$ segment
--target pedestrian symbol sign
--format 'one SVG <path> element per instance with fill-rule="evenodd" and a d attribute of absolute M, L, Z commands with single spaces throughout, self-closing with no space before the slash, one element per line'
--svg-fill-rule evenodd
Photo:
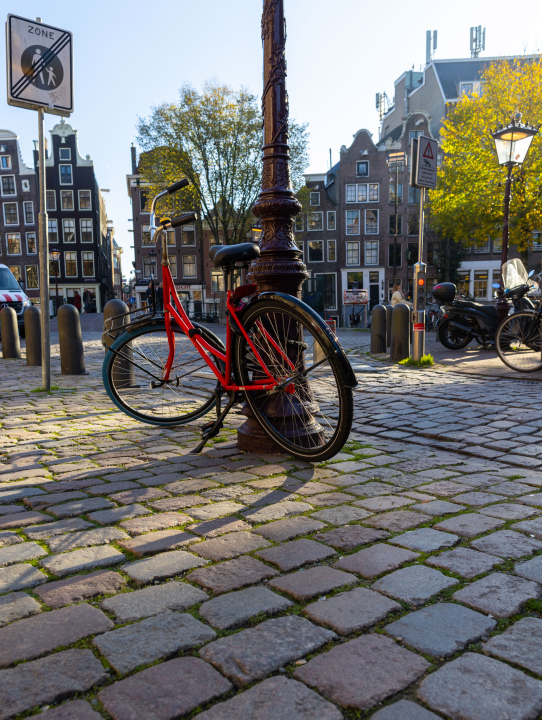
<path fill-rule="evenodd" d="M 417 161 L 416 168 L 415 186 L 422 187 L 436 188 L 437 180 L 437 141 L 424 136 L 417 137 Z"/>
<path fill-rule="evenodd" d="M 46 112 L 67 117 L 73 112 L 73 37 L 70 32 L 51 26 L 10 14 L 6 21 L 7 51 L 7 80 L 8 104 L 29 109 L 43 108 Z"/>

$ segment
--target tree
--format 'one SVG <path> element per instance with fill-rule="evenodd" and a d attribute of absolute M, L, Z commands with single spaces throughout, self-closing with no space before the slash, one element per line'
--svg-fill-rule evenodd
<path fill-rule="evenodd" d="M 492 133 L 500 124 L 509 124 L 512 113 L 521 112 L 525 123 L 537 125 L 542 119 L 542 63 L 539 57 L 511 61 L 505 60 L 488 65 L 482 75 L 482 94 L 464 95 L 445 120 L 441 134 L 444 159 L 438 174 L 438 188 L 429 193 L 431 224 L 443 237 L 462 243 L 485 243 L 489 237 L 498 239 L 502 232 L 504 185 L 506 169 L 498 165 Z M 518 246 L 519 251 L 527 249 L 532 242 L 533 232 L 542 229 L 542 135 L 538 134 L 534 139 L 524 164 L 515 169 L 510 208 L 510 242 Z"/>
<path fill-rule="evenodd" d="M 150 186 L 149 191 L 155 194 L 182 177 L 188 177 L 192 186 L 181 193 L 182 209 L 201 208 L 216 243 L 232 244 L 245 241 L 252 215 L 251 210 L 260 190 L 261 168 L 262 121 L 257 98 L 243 87 L 238 90 L 213 81 L 207 81 L 201 93 L 188 84 L 181 87 L 179 103 L 165 103 L 153 109 L 148 119 L 140 118 L 138 125 L 138 143 L 144 151 L 140 160 L 140 171 Z M 303 183 L 303 173 L 308 164 L 308 139 L 307 126 L 291 122 L 290 127 L 291 165 L 294 190 Z M 177 211 L 181 208 L 165 204 L 164 209 Z"/>
<path fill-rule="evenodd" d="M 429 264 L 435 267 L 437 274 L 437 282 L 450 282 L 457 283 L 458 277 L 458 271 L 462 262 L 470 253 L 470 247 L 460 241 L 449 236 L 445 236 L 439 233 L 426 230 L 425 234 L 428 242 L 428 255 L 432 256 L 431 260 Z"/>

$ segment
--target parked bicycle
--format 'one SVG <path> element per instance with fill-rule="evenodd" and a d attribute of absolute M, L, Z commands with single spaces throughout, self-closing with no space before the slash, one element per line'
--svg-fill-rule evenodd
<path fill-rule="evenodd" d="M 244 399 L 263 430 L 277 445 L 297 458 L 318 462 L 331 458 L 342 448 L 350 433 L 353 417 L 353 389 L 357 384 L 356 377 L 335 335 L 315 311 L 296 297 L 279 292 L 258 293 L 256 285 L 249 284 L 233 289 L 233 273 L 237 263 L 246 268 L 261 252 L 254 243 L 211 247 L 209 255 L 215 266 L 223 271 L 227 290 L 227 332 L 225 345 L 206 327 L 190 320 L 178 297 L 169 267 L 166 230 L 193 222 L 196 213 L 184 213 L 173 221 L 165 217 L 156 225 L 155 208 L 159 199 L 188 185 L 188 181 L 180 180 L 152 200 L 150 223 L 151 239 L 162 239 L 162 277 L 164 293 L 164 313 L 157 315 L 154 288 L 152 295 L 152 311 L 136 317 L 124 327 L 121 335 L 115 328 L 126 316 L 111 318 L 102 338 L 113 342 L 104 360 L 103 379 L 106 391 L 115 405 L 133 418 L 155 425 L 168 426 L 193 422 L 215 408 L 217 418 L 203 426 L 198 453 L 208 440 L 218 434 L 230 409 Z M 225 395 L 228 403 L 221 408 Z"/>

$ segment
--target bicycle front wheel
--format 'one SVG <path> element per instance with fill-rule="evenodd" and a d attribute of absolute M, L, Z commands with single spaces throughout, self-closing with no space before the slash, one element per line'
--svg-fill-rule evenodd
<path fill-rule="evenodd" d="M 165 366 L 169 356 L 169 348 L 165 322 L 161 321 L 139 327 L 124 333 L 116 339 L 106 356 L 103 367 L 103 380 L 106 391 L 113 402 L 124 412 L 135 419 L 151 424 L 165 426 L 188 423 L 201 417 L 213 408 L 215 397 L 214 392 L 218 385 L 216 378 L 190 340 L 178 326 L 172 325 L 175 342 L 175 354 L 169 382 L 164 384 Z M 198 326 L 203 337 L 210 345 L 223 352 L 224 348 L 220 340 L 203 326 Z M 217 365 L 223 372 L 223 363 L 215 359 Z"/>
<path fill-rule="evenodd" d="M 246 332 L 259 356 L 271 374 L 281 385 L 273 391 L 245 391 L 248 405 L 264 431 L 283 449 L 297 458 L 317 462 L 329 459 L 339 452 L 344 445 L 350 432 L 353 418 L 353 390 L 345 386 L 343 360 L 328 346 L 323 321 L 316 320 L 310 313 L 279 300 L 269 300 L 254 303 L 241 318 Z M 234 351 L 235 368 L 240 386 L 252 385 L 266 377 L 248 341 L 242 336 L 236 336 Z"/>
<path fill-rule="evenodd" d="M 496 347 L 499 358 L 510 368 L 519 372 L 532 372 L 542 369 L 542 357 L 540 317 L 537 313 L 522 311 L 514 314 L 506 318 L 499 326 L 496 337 Z"/>

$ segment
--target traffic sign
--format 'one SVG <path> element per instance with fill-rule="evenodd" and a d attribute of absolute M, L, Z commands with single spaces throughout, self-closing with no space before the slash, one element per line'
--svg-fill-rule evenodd
<path fill-rule="evenodd" d="M 126 285 L 124 285 L 122 289 L 123 293 L 128 294 L 130 291 L 130 286 Z"/>
<path fill-rule="evenodd" d="M 134 297 L 130 297 L 128 302 L 130 303 L 128 304 L 135 304 L 136 302 L 136 298 Z"/>
<path fill-rule="evenodd" d="M 436 188 L 437 182 L 437 141 L 420 135 L 417 140 L 418 152 L 417 161 L 416 186 L 423 187 Z"/>
<path fill-rule="evenodd" d="M 68 117 L 73 111 L 73 34 L 67 31 L 14 15 L 8 14 L 6 25 L 7 73 L 7 100 L 8 104 L 29 109 L 43 108 L 48 113 Z"/>

